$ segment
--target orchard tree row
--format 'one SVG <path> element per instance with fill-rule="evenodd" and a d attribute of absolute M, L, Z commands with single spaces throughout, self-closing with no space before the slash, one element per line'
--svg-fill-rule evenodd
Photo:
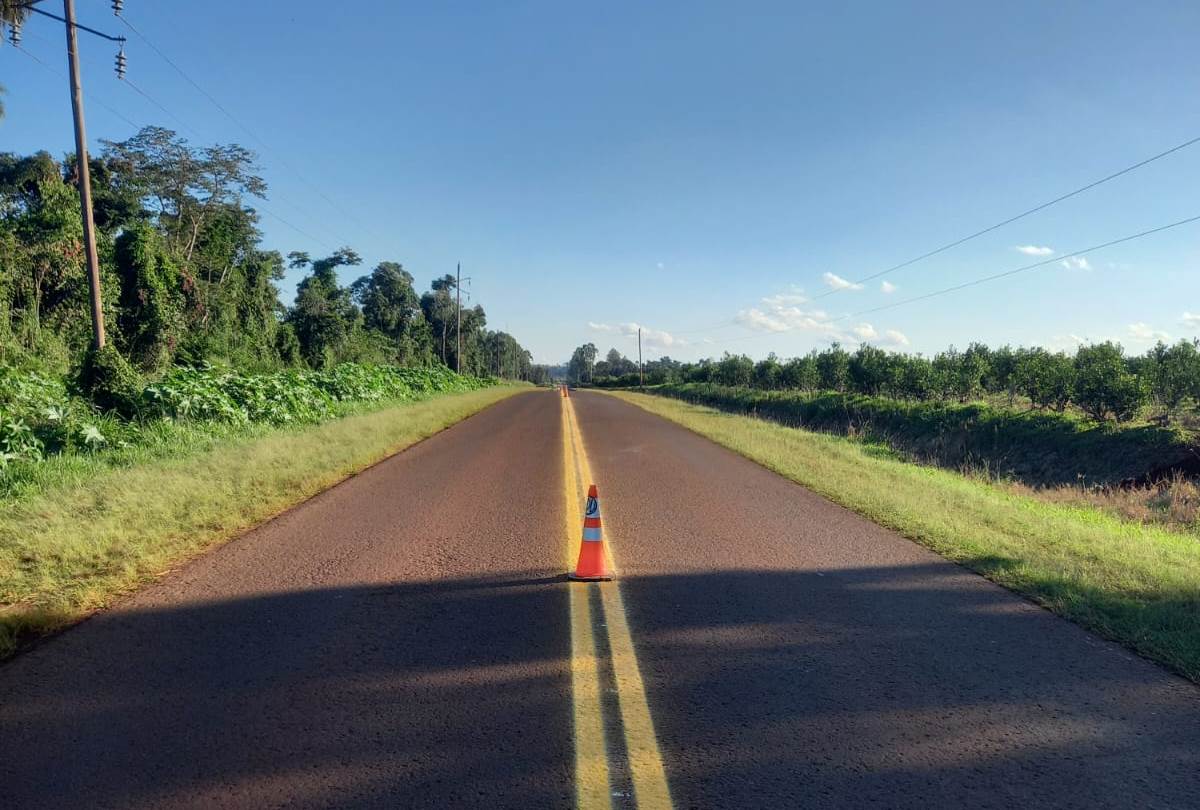
<path fill-rule="evenodd" d="M 1007 399 L 1008 404 L 1062 412 L 1073 406 L 1096 420 L 1128 421 L 1145 414 L 1164 422 L 1200 403 L 1200 349 L 1196 340 L 1182 340 L 1172 345 L 1160 343 L 1142 355 L 1127 355 L 1119 344 L 1108 342 L 1080 346 L 1073 354 L 1037 348 L 988 347 L 974 342 L 962 351 L 952 348 L 931 357 L 885 351 L 865 344 L 852 352 L 835 343 L 829 348 L 782 361 L 773 354 L 758 363 L 746 356 L 726 354 L 722 358 L 682 364 L 667 357 L 645 364 L 645 383 L 698 382 L 766 390 L 832 391 L 916 401 L 969 401 L 985 395 Z M 589 344 L 577 349 L 568 371 L 573 381 L 604 386 L 637 386 L 637 366 L 613 349 L 603 361 L 595 362 L 596 348 Z"/>

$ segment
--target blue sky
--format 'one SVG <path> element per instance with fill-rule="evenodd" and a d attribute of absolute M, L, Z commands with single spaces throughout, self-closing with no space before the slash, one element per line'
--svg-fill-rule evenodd
<path fill-rule="evenodd" d="M 1200 135 L 1200 6 L 1192 2 L 889 2 L 487 3 L 323 2 L 259 3 L 126 1 L 126 17 L 264 142 L 232 123 L 135 36 L 128 45 L 129 79 L 173 114 L 172 118 L 111 75 L 112 46 L 89 37 L 83 43 L 89 137 L 119 139 L 133 134 L 128 120 L 172 127 L 196 143 L 237 141 L 257 150 L 271 190 L 265 207 L 315 238 L 264 217 L 266 246 L 321 254 L 349 243 L 366 261 L 400 260 L 423 286 L 461 261 L 492 328 L 508 329 L 542 361 L 562 361 L 582 341 L 635 354 L 634 324 L 645 326 L 647 357 L 699 358 L 729 351 L 790 356 L 839 338 L 928 352 L 974 340 L 1071 348 L 1076 341 L 1113 338 L 1140 352 L 1156 338 L 1200 335 L 1200 223 L 1086 256 L 1087 266 L 1048 267 L 962 292 L 865 316 L 853 313 L 1031 262 L 1020 246 L 1067 252 L 1200 213 L 1200 144 L 994 233 L 885 277 L 897 289 L 885 293 L 878 280 L 813 301 L 833 279 L 859 279 Z M 2 47 L 0 81 L 9 88 L 0 150 L 71 149 L 66 81 L 12 48 Z M 24 47 L 63 73 L 62 31 L 50 20 L 34 19 L 25 31 Z M 79 0 L 81 21 L 118 33 L 106 0 Z"/>

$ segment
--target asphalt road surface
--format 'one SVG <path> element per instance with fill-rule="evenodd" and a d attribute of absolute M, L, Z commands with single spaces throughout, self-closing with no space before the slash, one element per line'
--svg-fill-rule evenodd
<path fill-rule="evenodd" d="M 655 807 L 729 808 L 858 807 L 1200 807 L 1200 689 L 681 428 L 601 394 L 521 393 L 347 481 L 0 668 L 0 808 L 170 807 Z M 599 485 L 605 528 L 620 573 L 617 585 L 567 583 L 563 576 L 583 515 L 572 510 L 585 477 Z"/>

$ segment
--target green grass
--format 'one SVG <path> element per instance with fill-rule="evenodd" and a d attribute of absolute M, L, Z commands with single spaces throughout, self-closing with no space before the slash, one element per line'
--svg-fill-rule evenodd
<path fill-rule="evenodd" d="M 6 501 L 0 514 L 0 657 L 9 655 L 27 640 L 70 624 L 197 554 L 235 536 L 374 463 L 526 388 L 515 386 L 499 386 L 400 404 L 384 405 L 317 425 L 272 429 L 258 426 L 224 435 L 201 427 L 176 426 L 159 440 L 119 458 L 92 461 L 64 458 L 58 466 L 49 462 L 39 486 Z"/>
<path fill-rule="evenodd" d="M 1192 680 L 1200 683 L 1200 541 L 1197 536 L 1119 519 L 1091 508 L 1052 504 L 949 471 L 909 463 L 847 438 L 801 430 L 674 400 L 629 392 L 610 394 L 673 421 L 772 470 L 999 583 L 1096 632 L 1164 664 Z"/>

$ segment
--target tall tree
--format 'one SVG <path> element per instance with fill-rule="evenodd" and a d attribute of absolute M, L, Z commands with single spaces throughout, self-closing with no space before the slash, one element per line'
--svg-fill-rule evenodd
<path fill-rule="evenodd" d="M 289 254 L 290 266 L 295 269 L 311 265 L 312 273 L 298 284 L 295 304 L 289 312 L 287 319 L 294 329 L 304 359 L 315 368 L 323 368 L 337 361 L 340 350 L 344 348 L 355 326 L 359 313 L 352 301 L 350 289 L 340 286 L 336 274 L 336 267 L 361 264 L 361 258 L 352 249 L 345 247 L 324 258 L 312 261 L 306 253 L 294 252 Z"/>
<path fill-rule="evenodd" d="M 449 339 L 453 334 L 457 309 L 455 295 L 457 282 L 454 276 L 448 274 L 434 280 L 431 285 L 431 290 L 422 295 L 421 308 L 437 342 L 442 363 L 453 368 L 453 364 L 448 358 L 448 354 L 453 355 L 453 347 L 448 346 Z"/>
<path fill-rule="evenodd" d="M 405 365 L 425 365 L 430 361 L 431 333 L 418 296 L 413 286 L 414 278 L 397 262 L 381 262 L 369 275 L 361 277 L 351 285 L 352 296 L 361 309 L 365 327 L 388 337 L 396 347 L 396 360 Z"/>

